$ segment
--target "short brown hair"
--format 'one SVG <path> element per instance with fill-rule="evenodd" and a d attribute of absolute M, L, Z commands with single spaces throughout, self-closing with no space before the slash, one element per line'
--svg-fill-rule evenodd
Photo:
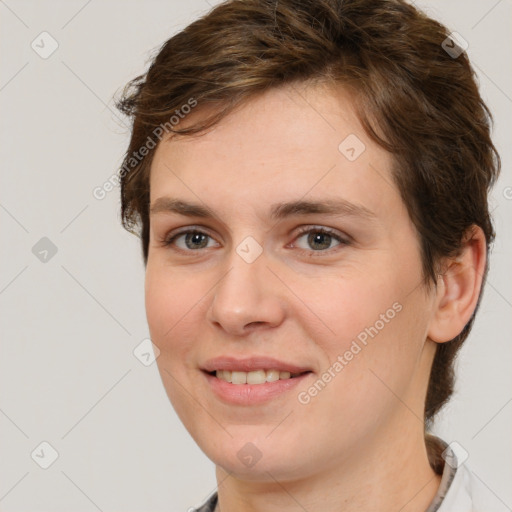
<path fill-rule="evenodd" d="M 162 46 L 147 72 L 131 81 L 117 104 L 121 111 L 133 118 L 133 131 L 121 173 L 122 220 L 124 227 L 133 232 L 140 227 L 144 261 L 147 262 L 149 235 L 149 172 L 154 149 L 140 161 L 132 156 L 166 123 L 168 131 L 185 135 L 201 132 L 218 122 L 235 107 L 249 98 L 270 88 L 288 84 L 316 81 L 349 88 L 354 92 L 357 114 L 369 136 L 394 155 L 393 177 L 418 233 L 421 244 L 423 272 L 426 285 L 436 284 L 441 259 L 457 254 L 470 227 L 479 225 L 485 234 L 488 250 L 495 236 L 488 208 L 488 191 L 499 174 L 500 160 L 490 137 L 491 114 L 480 96 L 474 74 L 465 52 L 457 56 L 444 50 L 447 41 L 453 46 L 445 27 L 402 0 L 228 0 L 172 37 Z M 457 351 L 468 335 L 474 319 L 474 315 L 460 334 L 449 342 L 438 344 L 429 382 L 425 406 L 425 418 L 427 425 L 452 394 L 454 383 L 453 365 Z M 182 130 L 169 125 L 169 119 L 192 99 L 198 106 L 213 107 L 214 114 Z"/>

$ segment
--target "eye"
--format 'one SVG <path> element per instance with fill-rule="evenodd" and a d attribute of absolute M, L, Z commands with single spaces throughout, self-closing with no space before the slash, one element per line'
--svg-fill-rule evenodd
<path fill-rule="evenodd" d="M 338 246 L 343 245 L 347 245 L 350 243 L 348 239 L 343 237 L 336 232 L 327 228 L 319 227 L 306 227 L 301 230 L 296 238 L 294 245 L 303 251 L 310 252 L 325 253 Z M 171 235 L 162 242 L 166 246 L 172 246 L 176 249 L 183 252 L 195 252 L 202 249 L 206 249 L 218 246 L 216 241 L 208 234 L 197 229 L 188 229 Z"/>
<path fill-rule="evenodd" d="M 307 251 L 324 252 L 340 245 L 348 245 L 349 241 L 345 239 L 340 235 L 333 231 L 327 228 L 306 228 L 301 230 L 296 239 L 298 241 L 303 240 L 300 243 L 294 242 L 299 248 Z"/>
<path fill-rule="evenodd" d="M 164 241 L 164 246 L 169 246 L 173 245 L 183 251 L 194 251 L 199 249 L 203 249 L 215 246 L 215 243 L 211 236 L 199 230 L 187 230 L 175 234 L 171 236 Z"/>

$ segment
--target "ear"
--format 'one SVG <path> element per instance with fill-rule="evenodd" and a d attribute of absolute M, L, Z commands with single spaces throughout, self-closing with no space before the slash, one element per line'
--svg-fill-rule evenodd
<path fill-rule="evenodd" d="M 435 342 L 441 343 L 449 341 L 456 337 L 463 329 L 470 319 L 477 305 L 486 266 L 487 249 L 485 235 L 480 227 L 473 225 L 466 234 L 461 252 L 458 256 L 445 260 L 443 273 L 438 276 L 437 286 L 433 314 L 428 331 L 428 337 Z"/>

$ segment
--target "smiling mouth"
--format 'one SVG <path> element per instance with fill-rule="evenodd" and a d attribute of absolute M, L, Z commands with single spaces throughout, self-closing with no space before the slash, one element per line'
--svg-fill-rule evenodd
<path fill-rule="evenodd" d="M 215 370 L 217 371 L 205 372 L 210 375 L 214 376 L 223 381 L 236 385 L 242 385 L 246 384 L 255 385 L 273 382 L 280 380 L 287 380 L 301 376 L 312 372 L 308 371 L 297 373 L 291 373 L 287 371 L 282 371 L 275 369 L 261 369 L 247 372 L 243 371 Z"/>

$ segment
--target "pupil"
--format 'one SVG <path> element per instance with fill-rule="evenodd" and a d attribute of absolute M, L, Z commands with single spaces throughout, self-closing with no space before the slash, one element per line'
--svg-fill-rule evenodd
<path fill-rule="evenodd" d="M 308 242 L 312 248 L 319 249 L 327 249 L 330 245 L 331 239 L 331 235 L 324 233 L 310 233 L 308 237 Z M 321 246 L 315 248 L 316 243 Z"/>
<path fill-rule="evenodd" d="M 206 241 L 207 235 L 206 235 L 202 233 L 189 233 L 186 237 L 186 244 L 188 248 L 202 248 L 206 247 L 207 243 Z"/>

